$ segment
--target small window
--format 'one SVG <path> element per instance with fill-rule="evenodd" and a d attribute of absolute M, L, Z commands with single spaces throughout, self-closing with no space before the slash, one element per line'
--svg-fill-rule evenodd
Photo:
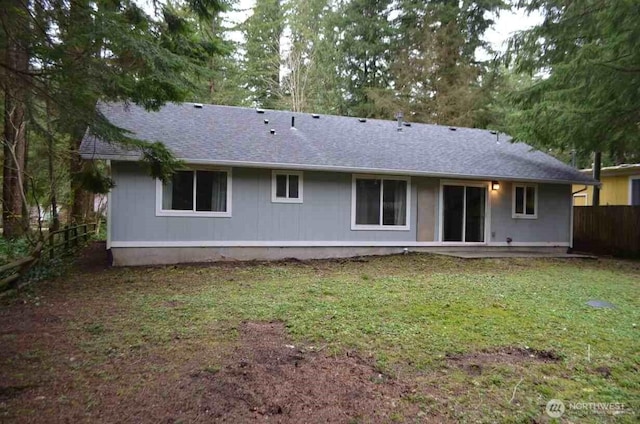
<path fill-rule="evenodd" d="M 533 219 L 537 218 L 537 207 L 538 201 L 537 196 L 537 185 L 527 184 L 514 184 L 513 195 L 513 207 L 512 218 L 524 218 Z"/>
<path fill-rule="evenodd" d="M 302 172 L 284 171 L 273 171 L 272 178 L 272 202 L 277 203 L 303 203 L 303 177 Z"/>
<path fill-rule="evenodd" d="M 354 176 L 353 184 L 352 229 L 357 230 L 363 229 L 368 230 L 387 229 L 408 230 L 409 178 L 382 178 L 363 176 Z"/>
<path fill-rule="evenodd" d="M 587 193 L 579 193 L 573 195 L 573 206 L 588 206 L 588 198 Z"/>
<path fill-rule="evenodd" d="M 640 206 L 640 177 L 632 176 L 634 177 L 630 177 L 629 186 L 629 205 L 636 206 Z"/>
<path fill-rule="evenodd" d="M 162 184 L 158 179 L 158 202 L 156 214 L 160 216 L 230 216 L 230 178 L 229 171 L 223 170 L 190 170 L 176 172 L 168 183 Z"/>

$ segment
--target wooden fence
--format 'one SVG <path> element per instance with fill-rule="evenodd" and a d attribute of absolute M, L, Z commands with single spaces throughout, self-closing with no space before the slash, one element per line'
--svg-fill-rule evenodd
<path fill-rule="evenodd" d="M 0 281 L 0 292 L 10 289 L 15 282 L 29 269 L 38 261 L 42 252 L 43 243 L 39 242 L 32 253 L 28 256 L 17 260 L 11 263 L 6 264 L 0 267 L 0 275 L 5 275 Z"/>
<path fill-rule="evenodd" d="M 37 243 L 34 249 L 29 256 L 22 258 L 10 263 L 0 266 L 0 293 L 13 288 L 21 277 L 40 260 L 43 255 L 48 255 L 49 259 L 59 256 L 65 255 L 72 251 L 72 248 L 79 246 L 80 242 L 87 242 L 91 236 L 91 232 L 95 232 L 97 224 L 83 224 L 71 227 L 67 226 L 60 230 L 49 233 L 46 244 L 41 241 Z"/>
<path fill-rule="evenodd" d="M 90 231 L 94 233 L 98 225 L 95 223 L 88 224 L 83 224 L 71 227 L 67 226 L 60 230 L 48 233 L 48 245 L 45 250 L 47 250 L 50 258 L 54 258 L 56 255 L 65 254 L 70 251 L 71 248 L 78 246 L 81 241 L 86 242 L 88 241 L 91 235 Z"/>
<path fill-rule="evenodd" d="M 575 206 L 574 211 L 573 240 L 573 249 L 577 251 L 631 258 L 640 258 L 640 206 Z"/>

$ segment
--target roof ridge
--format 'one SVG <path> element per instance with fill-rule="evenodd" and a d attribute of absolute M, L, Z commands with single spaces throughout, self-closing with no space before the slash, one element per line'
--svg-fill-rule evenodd
<path fill-rule="evenodd" d="M 393 119 L 373 118 L 360 116 L 339 115 L 327 113 L 313 112 L 298 112 L 280 109 L 273 109 L 258 107 L 227 105 L 189 101 L 183 102 L 170 102 L 166 104 L 180 107 L 187 105 L 193 106 L 198 105 L 213 107 L 253 111 L 261 110 L 265 113 L 271 112 L 271 113 L 294 114 L 305 116 L 319 115 L 321 117 L 327 117 L 343 119 L 363 119 L 374 122 L 386 122 L 395 124 L 398 122 Z M 460 126 L 449 124 L 444 124 L 428 123 L 417 121 L 409 121 L 404 118 L 404 122 L 409 122 L 413 125 L 427 126 L 432 127 L 437 127 L 445 129 L 455 128 L 461 130 L 479 131 L 492 133 L 496 132 L 501 135 L 504 135 L 510 138 L 507 134 L 497 130 Z M 124 105 L 124 102 L 101 102 L 100 104 L 108 106 Z M 133 104 L 128 105 L 140 107 L 140 106 Z"/>

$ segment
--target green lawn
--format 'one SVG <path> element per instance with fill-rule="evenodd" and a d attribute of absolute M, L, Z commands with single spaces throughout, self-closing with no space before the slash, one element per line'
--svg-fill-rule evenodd
<path fill-rule="evenodd" d="M 80 389 L 113 357 L 138 359 L 147 355 L 163 355 L 162 373 L 176 371 L 179 363 L 196 350 L 216 349 L 206 366 L 215 369 L 224 350 L 234 342 L 242 321 L 283 321 L 293 343 L 319 348 L 328 355 L 341 355 L 350 350 L 374 359 L 378 369 L 394 378 L 413 381 L 422 389 L 402 400 L 430 413 L 436 413 L 453 421 L 549 421 L 543 410 L 549 399 L 562 399 L 568 407 L 562 421 L 598 422 L 607 421 L 636 422 L 640 408 L 640 263 L 605 260 L 467 260 L 414 254 L 355 261 L 326 261 L 216 266 L 112 269 L 98 274 L 79 274 L 34 288 L 32 293 L 10 301 L 0 319 L 18 314 L 24 300 L 34 309 L 36 301 L 55 311 L 66 310 L 63 321 L 71 346 L 85 358 L 70 377 Z M 623 415 L 599 414 L 587 409 L 569 410 L 569 402 L 624 403 Z M 515 348 L 550 354 L 555 360 L 494 358 L 493 353 Z M 8 367 L 21 370 L 20 358 L 2 362 L 1 375 L 19 380 Z M 594 309 L 585 304 L 593 298 L 615 303 L 615 309 Z M 35 355 L 55 369 L 56 356 L 34 347 Z M 4 342 L 11 343 L 11 334 L 3 333 Z M 404 420 L 401 410 L 395 419 Z"/>

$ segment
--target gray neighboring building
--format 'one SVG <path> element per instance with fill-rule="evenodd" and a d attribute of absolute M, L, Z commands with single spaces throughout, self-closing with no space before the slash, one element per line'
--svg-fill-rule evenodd
<path fill-rule="evenodd" d="M 187 103 L 167 105 L 153 113 L 133 105 L 103 104 L 99 109 L 114 125 L 129 130 L 137 139 L 162 142 L 189 167 L 177 173 L 167 185 L 151 178 L 140 163 L 140 152 L 128 151 L 87 134 L 81 145 L 81 155 L 86 159 L 107 159 L 116 185 L 109 196 L 107 249 L 111 249 L 115 266 L 246 259 L 319 258 L 391 253 L 449 247 L 568 249 L 572 242 L 572 184 L 593 185 L 596 181 L 552 157 L 521 143 L 512 143 L 506 135 L 485 130 L 313 114 Z"/>

